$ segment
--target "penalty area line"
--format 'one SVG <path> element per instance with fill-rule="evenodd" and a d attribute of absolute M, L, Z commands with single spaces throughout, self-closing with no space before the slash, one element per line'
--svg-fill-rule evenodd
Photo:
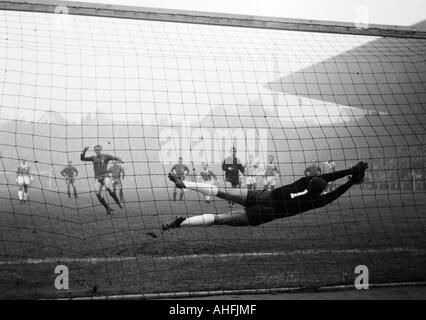
<path fill-rule="evenodd" d="M 92 257 L 59 257 L 37 258 L 16 259 L 6 260 L 0 260 L 0 266 L 5 265 L 35 265 L 42 264 L 65 263 L 83 263 L 94 264 L 118 262 L 123 262 L 139 260 L 164 261 L 177 260 L 206 259 L 221 259 L 244 258 L 269 257 L 304 255 L 333 254 L 390 254 L 395 253 L 426 254 L 426 249 L 409 247 L 388 247 L 379 249 L 375 248 L 332 249 L 314 249 L 296 250 L 269 252 L 243 252 L 229 253 L 207 254 L 176 255 L 164 256 L 156 256 L 142 255 L 132 256 Z"/>

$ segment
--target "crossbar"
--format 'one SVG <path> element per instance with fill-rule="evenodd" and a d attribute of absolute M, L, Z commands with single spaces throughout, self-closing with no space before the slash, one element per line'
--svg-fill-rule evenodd
<path fill-rule="evenodd" d="M 19 1 L 0 1 L 0 10 L 8 10 L 47 13 L 64 13 L 72 15 L 77 15 L 158 21 L 197 24 L 252 28 L 286 30 L 296 31 L 329 33 L 391 37 L 415 38 L 426 39 L 426 31 L 416 29 L 412 27 L 395 26 L 372 24 L 367 27 L 358 27 L 350 23 L 327 21 L 282 18 L 247 15 L 215 13 L 181 10 L 176 10 L 106 4 L 79 2 L 49 0 L 33 1 L 17 0 Z"/>

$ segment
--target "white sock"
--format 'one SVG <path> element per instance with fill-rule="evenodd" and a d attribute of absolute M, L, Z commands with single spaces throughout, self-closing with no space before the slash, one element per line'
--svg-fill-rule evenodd
<path fill-rule="evenodd" d="M 205 183 L 201 183 L 188 181 L 183 181 L 183 182 L 186 187 L 187 188 L 191 190 L 198 191 L 204 194 L 209 195 L 213 195 L 213 196 L 217 195 L 218 191 L 218 187 L 214 185 Z"/>
<path fill-rule="evenodd" d="M 24 194 L 24 200 L 27 200 L 28 198 L 28 193 L 24 192 L 23 196 Z"/>
<path fill-rule="evenodd" d="M 23 191 L 18 190 L 18 194 L 19 200 L 22 200 L 23 196 Z"/>
<path fill-rule="evenodd" d="M 199 215 L 188 218 L 187 218 L 181 223 L 180 227 L 187 226 L 210 226 L 214 224 L 215 219 L 215 215 L 213 214 L 202 214 L 204 215 Z"/>

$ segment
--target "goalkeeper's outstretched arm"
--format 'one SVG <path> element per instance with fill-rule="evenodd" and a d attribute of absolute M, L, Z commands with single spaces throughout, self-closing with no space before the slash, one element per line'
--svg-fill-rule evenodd
<path fill-rule="evenodd" d="M 352 176 L 346 183 L 340 186 L 333 191 L 315 198 L 312 198 L 311 201 L 305 201 L 301 202 L 301 206 L 303 211 L 305 211 L 321 207 L 326 205 L 330 203 L 338 198 L 342 195 L 354 185 L 357 184 L 361 184 L 364 179 L 365 175 L 365 171 L 368 167 L 368 163 L 361 162 L 356 165 L 348 170 Z M 346 170 L 341 171 L 335 173 L 343 174 Z"/>
<path fill-rule="evenodd" d="M 349 181 L 335 189 L 335 190 L 312 200 L 312 207 L 308 209 L 308 210 L 317 208 L 322 207 L 334 201 L 342 195 L 354 185 L 354 184 L 355 183 L 350 180 Z"/>
<path fill-rule="evenodd" d="M 349 175 L 355 175 L 359 174 L 364 171 L 368 168 L 368 164 L 362 161 L 360 162 L 354 166 L 348 169 L 337 171 L 332 172 L 324 174 L 317 176 L 323 179 L 327 182 L 331 182 Z"/>

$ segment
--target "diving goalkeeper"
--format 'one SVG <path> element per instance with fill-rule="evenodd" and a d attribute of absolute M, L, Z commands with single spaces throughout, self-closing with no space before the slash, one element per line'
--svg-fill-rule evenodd
<path fill-rule="evenodd" d="M 279 187 L 271 191 L 267 190 L 227 189 L 229 190 L 220 189 L 216 186 L 209 184 L 185 181 L 182 181 L 177 175 L 169 174 L 169 179 L 174 182 L 177 188 L 187 188 L 208 195 L 213 195 L 225 200 L 234 202 L 244 206 L 244 209 L 234 211 L 227 213 L 197 215 L 189 218 L 177 217 L 173 220 L 162 225 L 164 231 L 169 229 L 187 226 L 205 226 L 218 225 L 241 226 L 257 226 L 278 219 L 293 216 L 307 211 L 325 206 L 338 198 L 342 195 L 354 185 L 361 184 L 365 176 L 365 171 L 368 167 L 368 163 L 360 162 L 356 165 L 346 170 L 337 171 L 312 177 L 308 176 L 300 179 L 291 184 Z M 346 176 L 352 176 L 347 182 L 337 188 L 333 191 L 326 194 L 322 194 L 329 182 L 345 177 Z"/>

